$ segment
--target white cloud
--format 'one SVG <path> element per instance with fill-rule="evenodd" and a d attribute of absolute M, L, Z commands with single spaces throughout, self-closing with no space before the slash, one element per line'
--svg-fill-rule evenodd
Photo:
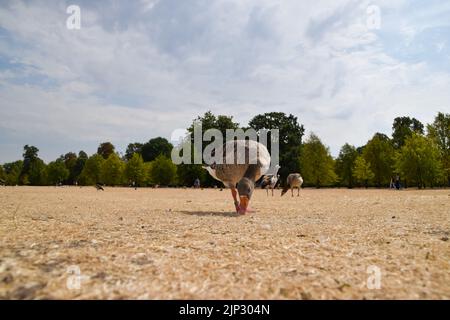
<path fill-rule="evenodd" d="M 81 3 L 82 30 L 65 29 L 66 3 L 29 2 L 12 1 L 0 9 L 0 50 L 0 131 L 9 133 L 0 142 L 8 154 L 2 152 L 0 162 L 20 157 L 23 142 L 38 136 L 42 154 L 48 161 L 71 148 L 91 147 L 108 139 L 124 150 L 127 142 L 142 141 L 158 135 L 169 138 L 172 130 L 188 126 L 192 119 L 207 110 L 232 115 L 244 125 L 255 114 L 276 110 L 295 114 L 308 130 L 316 132 L 330 147 L 335 155 L 343 143 L 364 144 L 376 130 L 388 133 L 394 116 L 412 115 L 425 122 L 430 121 L 437 111 L 448 111 L 450 102 L 450 75 L 447 69 L 434 70 L 425 56 L 423 61 L 408 61 L 392 55 L 394 43 L 386 43 L 383 33 L 395 34 L 413 46 L 417 35 L 426 26 L 436 26 L 436 22 L 427 20 L 437 15 L 436 6 L 430 6 L 425 17 L 411 15 L 406 1 L 372 1 L 382 8 L 382 28 L 379 32 L 368 30 L 366 9 L 371 1 L 315 1 L 313 5 L 297 1 L 203 1 L 143 0 L 134 4 L 123 2 Z M 17 141 L 17 151 L 12 153 L 11 141 Z"/>

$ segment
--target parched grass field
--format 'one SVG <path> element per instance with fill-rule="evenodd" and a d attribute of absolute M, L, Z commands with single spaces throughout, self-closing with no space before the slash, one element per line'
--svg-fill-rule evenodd
<path fill-rule="evenodd" d="M 0 187 L 0 298 L 9 299 L 399 299 L 450 299 L 450 190 L 404 191 L 374 190 L 328 190 L 302 189 L 299 197 L 291 197 L 290 192 L 281 198 L 279 189 L 273 198 L 262 189 L 255 192 L 251 205 L 257 212 L 243 216 L 236 216 L 229 190 L 157 189 L 107 188 L 102 192 L 92 187 Z"/>

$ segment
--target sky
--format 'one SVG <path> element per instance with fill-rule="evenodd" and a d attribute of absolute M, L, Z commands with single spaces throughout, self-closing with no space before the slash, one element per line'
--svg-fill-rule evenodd
<path fill-rule="evenodd" d="M 41 159 L 50 161 L 69 151 L 94 153 L 100 142 L 111 141 L 121 153 L 130 142 L 144 142 L 156 136 L 170 137 L 175 130 L 188 127 L 194 118 L 209 110 L 216 114 L 232 115 L 241 125 L 246 125 L 254 115 L 275 111 L 295 114 L 308 133 L 317 133 L 335 157 L 345 142 L 359 146 L 365 144 L 376 131 L 391 134 L 392 120 L 398 116 L 414 116 L 425 124 L 431 122 L 438 111 L 450 112 L 450 1 L 390 0 L 317 0 L 313 1 L 231 0 L 49 1 L 2 1 L 0 9 L 0 163 L 21 159 L 24 144 L 37 145 Z M 80 9 L 80 29 L 67 28 L 67 7 L 76 4 Z"/>

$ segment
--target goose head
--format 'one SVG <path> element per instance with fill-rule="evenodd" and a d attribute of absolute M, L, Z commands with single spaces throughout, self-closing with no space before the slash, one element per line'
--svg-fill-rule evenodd
<path fill-rule="evenodd" d="M 253 193 L 254 189 L 254 182 L 251 180 L 245 177 L 243 177 L 239 182 L 237 186 L 237 188 L 240 200 L 239 211 L 240 214 L 245 214 L 247 210 L 248 205 Z"/>

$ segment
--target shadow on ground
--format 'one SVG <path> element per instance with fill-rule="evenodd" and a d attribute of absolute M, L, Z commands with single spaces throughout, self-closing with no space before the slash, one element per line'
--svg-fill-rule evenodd
<path fill-rule="evenodd" d="M 213 216 L 232 217 L 239 217 L 242 215 L 240 215 L 235 212 L 231 212 L 215 211 L 197 211 L 199 210 L 194 211 L 190 211 L 182 210 L 184 211 L 179 211 L 180 213 L 188 215 L 203 216 Z"/>

